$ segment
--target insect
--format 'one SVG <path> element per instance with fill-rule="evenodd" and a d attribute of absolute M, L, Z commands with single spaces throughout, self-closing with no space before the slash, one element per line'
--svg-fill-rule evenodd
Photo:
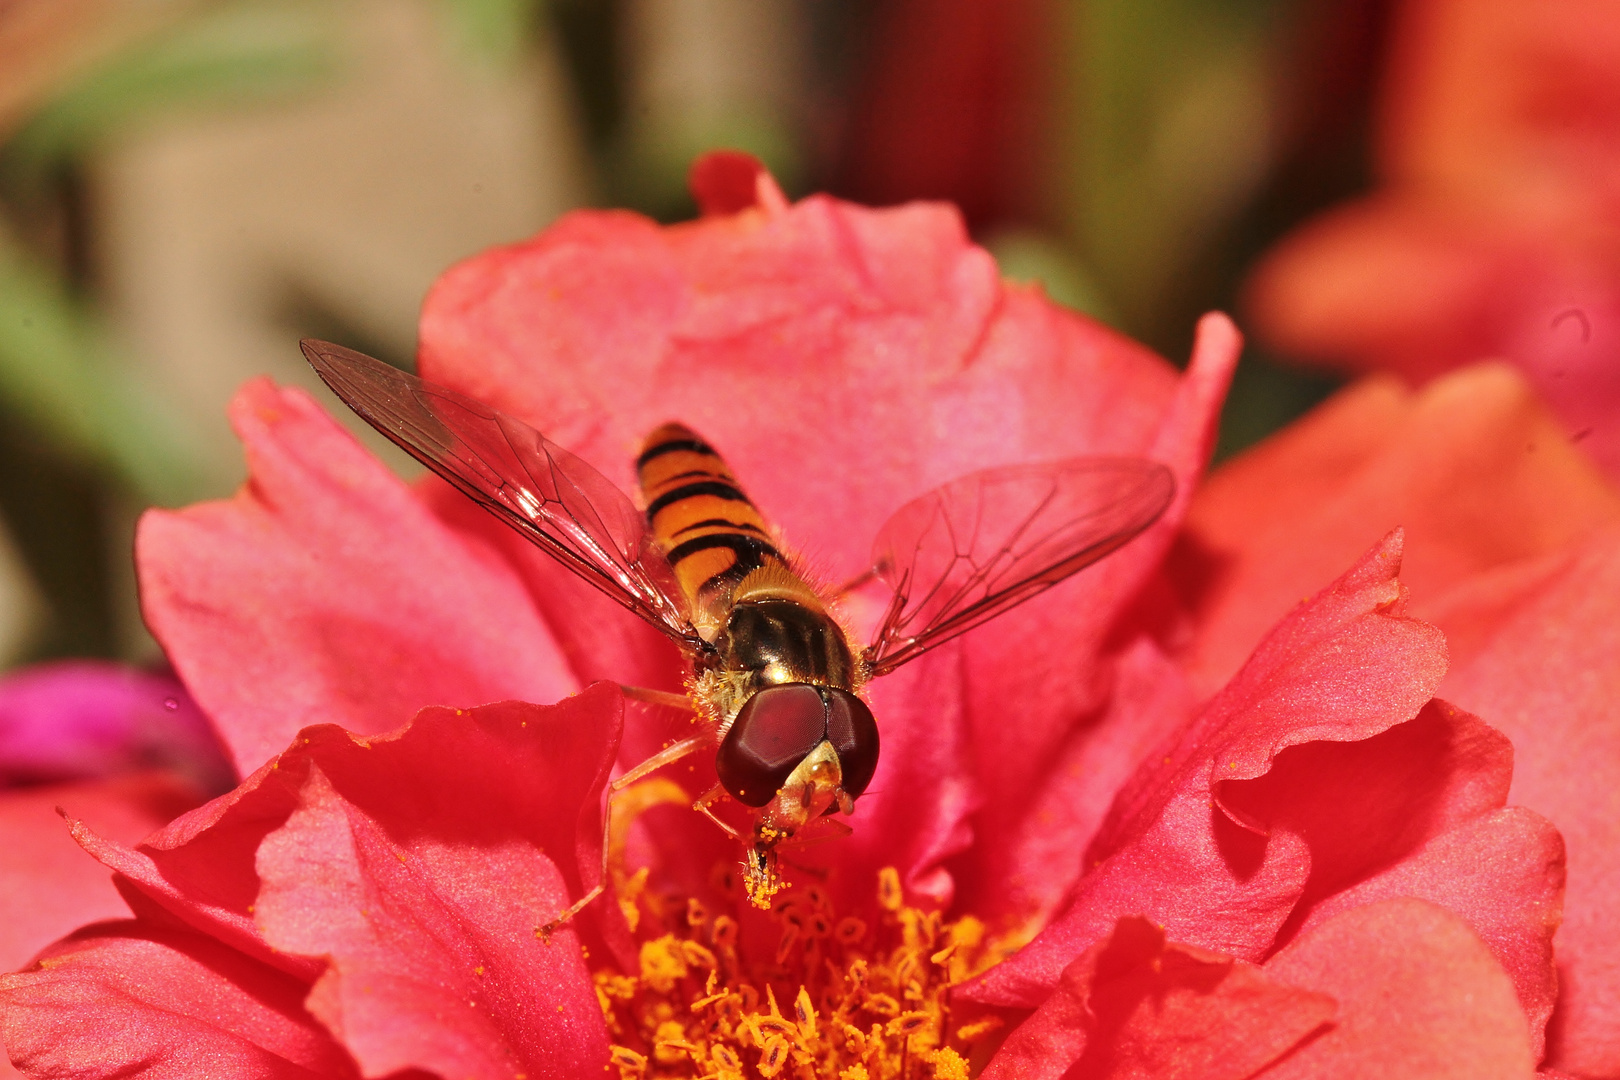
<path fill-rule="evenodd" d="M 371 426 L 576 574 L 669 637 L 691 662 L 687 696 L 626 688 L 633 697 L 691 708 L 699 718 L 699 733 L 667 747 L 610 783 L 605 831 L 616 794 L 651 772 L 700 749 L 713 747 L 719 783 L 693 805 L 745 846 L 745 883 L 750 900 L 763 907 L 781 886 L 777 849 L 840 828 L 876 772 L 880 729 L 861 693 L 865 684 L 1024 601 L 1122 546 L 1158 519 L 1173 498 L 1174 480 L 1166 466 L 1134 457 L 1094 457 L 988 469 L 954 480 L 900 508 L 877 535 L 871 569 L 841 591 L 814 588 L 775 541 L 767 523 L 720 455 L 694 431 L 671 422 L 649 434 L 636 463 L 644 510 L 587 463 L 511 416 L 350 349 L 306 338 L 300 347 L 325 383 Z M 841 594 L 875 577 L 893 590 L 870 644 L 858 649 L 834 610 Z M 739 829 L 713 812 L 726 797 L 741 807 L 747 823 Z M 572 917 L 603 889 L 599 885 L 544 927 L 545 932 Z"/>

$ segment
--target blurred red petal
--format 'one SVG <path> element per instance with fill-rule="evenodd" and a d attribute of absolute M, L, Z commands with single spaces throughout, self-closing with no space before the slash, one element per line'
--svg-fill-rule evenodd
<path fill-rule="evenodd" d="M 1620 703 L 1620 532 L 1609 529 L 1558 559 L 1557 570 L 1537 574 L 1516 601 L 1493 604 L 1478 652 L 1446 680 L 1445 695 L 1488 718 L 1513 740 L 1516 756 L 1512 800 L 1549 817 L 1562 833 L 1568 849 L 1569 876 L 1563 924 L 1556 943 L 1561 989 L 1559 1008 L 1549 1033 L 1549 1063 L 1576 1073 L 1598 1076 L 1620 1072 L 1620 940 L 1614 931 L 1620 912 L 1620 819 L 1615 808 L 1615 793 L 1620 790 L 1620 731 L 1614 723 Z"/>
<path fill-rule="evenodd" d="M 1357 1076 L 1421 1080 L 1529 1080 L 1534 1066 L 1525 1019 L 1508 978 L 1488 949 L 1460 919 L 1441 908 L 1421 900 L 1402 897 L 1348 910 L 1305 934 L 1263 967 L 1267 976 L 1330 995 L 1340 1003 L 1335 1025 L 1272 1067 L 1265 1075 L 1280 1079 Z"/>
<path fill-rule="evenodd" d="M 1445 673 L 1444 643 L 1435 629 L 1403 615 L 1404 590 L 1395 577 L 1401 558 L 1397 534 L 1278 625 L 1230 685 L 1201 711 L 1160 761 L 1149 758 L 1117 797 L 1109 819 L 1087 853 L 1088 869 L 1068 910 L 1020 953 L 988 973 L 966 991 L 974 1000 L 1032 1008 L 1054 987 L 1063 968 L 1126 914 L 1146 914 L 1178 940 L 1254 961 L 1265 955 L 1308 882 L 1313 861 L 1309 840 L 1283 826 L 1266 836 L 1267 821 L 1245 821 L 1235 783 L 1265 776 L 1292 746 L 1294 761 L 1313 743 L 1345 744 L 1369 739 L 1417 715 Z M 1353 757 L 1323 763 L 1327 771 L 1355 767 Z"/>
<path fill-rule="evenodd" d="M 1523 290 L 1522 281 L 1542 270 L 1534 251 L 1458 216 L 1458 207 L 1443 200 L 1416 196 L 1379 195 L 1337 208 L 1308 223 L 1270 251 L 1249 280 L 1244 307 L 1269 345 L 1287 354 L 1364 370 L 1389 370 L 1419 381 L 1495 354 L 1516 313 L 1503 299 Z"/>
<path fill-rule="evenodd" d="M 1390 370 L 1420 380 L 1486 357 L 1503 357 L 1521 368 L 1588 453 L 1613 475 L 1620 475 L 1620 268 L 1613 237 L 1620 214 L 1620 82 L 1613 59 L 1620 47 L 1620 19 L 1604 0 L 1573 0 L 1553 5 L 1526 0 L 1407 0 L 1398 6 L 1377 137 L 1385 186 L 1371 197 L 1331 210 L 1290 235 L 1259 265 L 1248 291 L 1258 334 L 1284 352 L 1366 370 Z"/>
<path fill-rule="evenodd" d="M 118 894 L 105 867 L 84 856 L 57 810 L 86 821 L 100 833 L 122 843 L 133 843 L 200 801 L 200 793 L 178 778 L 165 774 L 144 774 L 102 781 L 22 789 L 0 793 L 0 923 L 0 972 L 16 969 L 51 942 L 85 923 L 126 916 L 129 910 Z"/>
<path fill-rule="evenodd" d="M 752 155 L 741 151 L 718 150 L 703 154 L 691 166 L 688 184 L 703 216 L 722 216 L 735 214 L 762 204 L 760 184 L 767 184 L 774 197 L 769 200 L 778 205 L 782 199 L 773 179 L 759 160 Z"/>
<path fill-rule="evenodd" d="M 353 1061 L 301 1008 L 307 985 L 203 936 L 186 931 L 122 922 L 99 924 L 52 947 L 41 965 L 19 974 L 0 977 L 0 1031 L 14 1062 L 31 1077 L 141 1076 L 162 1080 L 191 1080 L 203 1076 L 303 1080 L 359 1077 Z"/>
<path fill-rule="evenodd" d="M 1441 592 L 1480 572 L 1558 548 L 1620 518 L 1620 496 L 1564 436 L 1518 375 L 1500 365 L 1482 365 L 1445 377 L 1415 395 L 1381 379 L 1358 384 L 1281 433 L 1216 471 L 1194 498 L 1186 534 L 1172 560 L 1172 572 L 1194 613 L 1195 632 L 1182 656 L 1200 689 L 1213 689 L 1232 673 L 1269 626 L 1321 580 L 1388 529 L 1401 526 L 1409 539 L 1401 578 L 1414 591 L 1414 611 L 1425 615 Z M 1460 629 L 1455 620 L 1439 619 L 1449 639 Z"/>
<path fill-rule="evenodd" d="M 258 380 L 243 387 L 231 414 L 248 452 L 252 481 L 232 500 L 146 514 L 138 531 L 137 556 L 145 617 L 188 687 L 219 728 L 243 774 L 256 769 L 307 725 L 331 722 L 363 735 L 397 728 L 425 705 L 476 705 L 506 699 L 553 701 L 577 686 L 547 629 L 523 598 L 523 587 L 509 569 L 447 531 L 405 486 L 334 423 L 306 394 Z"/>
<path fill-rule="evenodd" d="M 1290 986 L 1253 965 L 1204 950 L 1166 942 L 1163 930 L 1142 917 L 1120 918 L 1109 937 L 1066 968 L 1058 989 L 1004 1043 L 983 1073 L 984 1080 L 1055 1080 L 1066 1075 L 1087 1080 L 1163 1076 L 1186 1080 L 1244 1080 L 1274 1062 L 1334 1019 L 1338 1005 L 1331 996 Z"/>

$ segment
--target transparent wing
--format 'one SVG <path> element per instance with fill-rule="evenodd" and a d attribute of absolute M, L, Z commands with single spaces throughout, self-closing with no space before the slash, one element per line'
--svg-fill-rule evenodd
<path fill-rule="evenodd" d="M 880 531 L 874 546 L 874 573 L 895 590 L 884 619 L 865 655 L 874 675 L 885 674 L 935 646 L 1024 601 L 1115 550 L 1152 524 L 1171 502 L 1175 487 L 1173 476 L 1165 466 L 1142 459 L 1097 457 L 990 469 L 955 480 L 902 507 Z"/>
<path fill-rule="evenodd" d="M 475 400 L 423 380 L 356 351 L 307 338 L 299 346 L 324 382 L 353 410 L 386 437 L 598 589 L 693 651 L 708 648 L 693 628 L 668 563 L 650 544 L 643 515 L 619 489 L 591 466 L 526 425 Z"/>

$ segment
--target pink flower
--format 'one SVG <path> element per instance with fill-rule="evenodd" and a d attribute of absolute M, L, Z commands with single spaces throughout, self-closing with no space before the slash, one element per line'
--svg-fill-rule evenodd
<path fill-rule="evenodd" d="M 1250 309 L 1262 334 L 1283 351 L 1360 370 L 1390 370 L 1419 381 L 1482 359 L 1504 356 L 1518 366 L 1586 449 L 1614 475 L 1620 466 L 1620 121 L 1615 102 L 1620 91 L 1620 13 L 1600 0 L 1549 4 L 1528 0 L 1407 0 L 1399 12 L 1378 129 L 1379 191 L 1307 224 L 1273 251 L 1251 280 Z"/>
<path fill-rule="evenodd" d="M 148 673 L 98 661 L 61 661 L 25 669 L 0 680 L 0 786 L 112 776 L 145 769 L 164 768 L 186 774 L 205 788 L 219 789 L 231 780 L 207 721 L 178 681 L 168 674 Z"/>
<path fill-rule="evenodd" d="M 632 453 L 646 429 L 678 416 L 722 449 L 764 510 L 827 581 L 854 575 L 884 514 L 923 489 L 987 464 L 1102 452 L 1146 454 L 1172 466 L 1182 491 L 1162 523 L 1097 567 L 873 685 L 885 752 L 848 837 L 803 851 L 793 891 L 767 916 L 739 904 L 733 847 L 683 804 L 713 781 L 703 761 L 648 780 L 611 847 L 612 892 L 546 940 L 533 928 L 597 881 L 601 785 L 680 729 L 600 683 L 549 706 L 593 678 L 678 688 L 676 651 L 438 483 L 399 484 L 301 393 L 250 383 L 232 409 L 254 472 L 237 499 L 146 519 L 138 552 L 149 621 L 249 779 L 131 849 L 76 826 L 81 843 L 118 874 L 135 918 L 82 930 L 0 985 L 7 1048 L 31 1075 L 164 1074 L 598 1076 L 609 1058 L 626 1074 L 773 1076 L 790 1067 L 960 1077 L 986 1063 L 995 1076 L 1161 1074 L 1195 1060 L 1331 1075 L 1409 1063 L 1412 1075 L 1529 1075 L 1555 995 L 1550 943 L 1561 905 L 1562 841 L 1542 817 L 1506 806 L 1512 747 L 1482 721 L 1434 698 L 1448 666 L 1440 631 L 1407 615 L 1395 534 L 1281 620 L 1227 685 L 1204 703 L 1160 645 L 1177 615 L 1159 572 L 1204 461 L 1238 339 L 1223 317 L 1206 319 L 1188 374 L 998 278 L 947 208 L 922 205 L 875 212 L 817 197 L 791 207 L 749 161 L 701 161 L 694 182 L 709 217 L 665 230 L 626 214 L 576 213 L 534 240 L 463 263 L 438 284 L 423 317 L 422 373 L 532 422 L 628 487 Z"/>

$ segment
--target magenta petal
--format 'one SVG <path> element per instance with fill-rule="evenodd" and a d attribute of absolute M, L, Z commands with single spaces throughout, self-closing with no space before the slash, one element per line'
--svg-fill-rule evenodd
<path fill-rule="evenodd" d="M 1098 864 L 1081 879 L 1069 910 L 1022 951 L 964 991 L 979 1001 L 1032 1008 L 1050 991 L 1069 962 L 1104 936 L 1120 915 L 1143 914 L 1161 924 L 1172 938 L 1253 961 L 1264 956 L 1310 878 L 1311 854 L 1307 840 L 1283 828 L 1265 836 L 1265 823 L 1247 822 L 1222 802 L 1226 783 L 1263 777 L 1286 748 L 1316 742 L 1346 743 L 1369 738 L 1415 716 L 1431 696 L 1445 669 L 1444 643 L 1436 629 L 1402 615 L 1403 591 L 1395 577 L 1401 552 L 1397 533 L 1331 586 L 1302 605 L 1272 632 L 1232 683 L 1204 708 L 1162 760 L 1150 759 L 1122 792 L 1087 858 Z"/>
<path fill-rule="evenodd" d="M 359 1077 L 353 1061 L 301 1008 L 306 985 L 200 935 L 127 922 L 99 924 L 53 947 L 33 970 L 0 977 L 0 1035 L 14 1062 L 31 1077 L 141 1077 L 156 1080 L 193 1080 L 198 1077 L 250 1077 L 277 1080 Z"/>
<path fill-rule="evenodd" d="M 231 782 L 230 769 L 207 721 L 175 677 L 102 661 L 74 660 L 42 664 L 8 674 L 0 683 L 0 785 L 91 778 L 156 768 L 174 768 L 215 791 Z"/>
<path fill-rule="evenodd" d="M 301 727 L 332 721 L 360 734 L 391 730 L 428 705 L 474 705 L 505 699 L 552 701 L 578 686 L 511 569 L 448 531 L 410 490 L 326 416 L 308 395 L 261 380 L 245 385 L 232 406 L 232 418 L 247 448 L 252 480 L 234 499 L 143 517 L 136 546 L 145 616 L 187 685 L 219 727 L 242 773 L 249 773 L 282 748 Z"/>
<path fill-rule="evenodd" d="M 1163 931 L 1144 918 L 1122 918 L 1108 936 L 1065 970 L 1057 990 L 1007 1039 L 983 1073 L 983 1080 L 1054 1080 L 1067 1074 L 1092 1080 L 1174 1076 L 1178 1080 L 1244 1080 L 1280 1058 L 1331 1021 L 1338 1009 L 1333 997 L 1287 985 L 1253 965 L 1191 947 L 1166 943 Z"/>

